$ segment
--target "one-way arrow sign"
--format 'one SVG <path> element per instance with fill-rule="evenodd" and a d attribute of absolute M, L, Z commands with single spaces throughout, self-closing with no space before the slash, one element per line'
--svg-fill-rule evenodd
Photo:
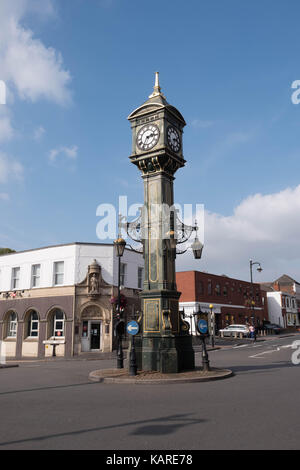
<path fill-rule="evenodd" d="M 132 335 L 136 335 L 139 331 L 139 326 L 137 322 L 136 321 L 132 321 L 127 324 L 127 332 Z"/>

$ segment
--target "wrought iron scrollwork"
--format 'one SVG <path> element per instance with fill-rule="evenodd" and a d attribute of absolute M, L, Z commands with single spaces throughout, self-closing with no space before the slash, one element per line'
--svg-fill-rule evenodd
<path fill-rule="evenodd" d="M 196 221 L 194 225 L 188 225 L 183 223 L 179 218 L 177 214 L 177 210 L 171 210 L 170 213 L 169 234 L 172 233 L 173 237 L 176 241 L 176 254 L 183 254 L 191 247 L 184 245 L 190 238 L 193 232 L 197 233 L 198 227 Z M 143 209 L 142 207 L 139 216 L 133 222 L 128 222 L 125 216 L 119 215 L 119 230 L 123 228 L 127 235 L 136 245 L 132 246 L 129 243 L 128 245 L 132 250 L 138 253 L 144 253 L 144 244 L 146 229 L 144 226 L 143 217 Z M 182 245 L 182 247 L 178 247 L 178 245 Z"/>

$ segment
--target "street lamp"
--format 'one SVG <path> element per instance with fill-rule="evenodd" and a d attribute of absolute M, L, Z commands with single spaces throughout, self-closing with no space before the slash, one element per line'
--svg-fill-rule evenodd
<path fill-rule="evenodd" d="M 118 259 L 118 290 L 117 313 L 117 318 L 118 320 L 116 326 L 116 331 L 118 340 L 117 355 L 117 369 L 124 368 L 123 360 L 122 337 L 124 333 L 124 322 L 121 317 L 122 316 L 120 306 L 121 301 L 120 288 L 121 261 L 121 257 L 123 256 L 126 244 L 125 240 L 119 234 L 118 238 L 114 242 L 115 252 Z"/>
<path fill-rule="evenodd" d="M 209 307 L 210 311 L 210 315 L 211 331 L 211 346 L 214 347 L 215 328 L 215 314 L 213 310 L 214 307 L 213 304 L 210 304 Z"/>
<path fill-rule="evenodd" d="M 254 265 L 258 265 L 257 270 L 258 272 L 262 272 L 263 269 L 262 268 L 260 262 L 253 262 L 250 258 L 250 272 L 251 290 L 252 298 L 251 302 L 252 320 L 253 326 L 255 329 L 255 306 L 254 308 L 255 303 L 254 298 L 253 279 L 253 267 Z"/>
<path fill-rule="evenodd" d="M 204 246 L 199 240 L 197 234 L 198 229 L 197 225 L 197 221 L 195 221 L 195 226 L 196 234 L 195 239 L 191 246 L 194 256 L 195 259 L 200 259 L 202 255 L 203 246 Z"/>

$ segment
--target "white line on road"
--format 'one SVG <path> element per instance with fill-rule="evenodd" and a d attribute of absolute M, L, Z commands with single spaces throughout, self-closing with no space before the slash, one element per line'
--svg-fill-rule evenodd
<path fill-rule="evenodd" d="M 280 349 L 281 348 L 276 348 L 278 349 L 268 351 L 264 351 L 255 355 L 249 356 L 251 358 L 255 358 L 260 356 L 264 354 L 268 354 L 279 351 Z"/>

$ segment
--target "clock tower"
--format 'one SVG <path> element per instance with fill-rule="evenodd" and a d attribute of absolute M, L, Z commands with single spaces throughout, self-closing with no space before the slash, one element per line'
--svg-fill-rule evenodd
<path fill-rule="evenodd" d="M 143 313 L 142 318 L 141 333 L 136 339 L 136 348 L 138 368 L 144 370 L 152 370 L 170 373 L 194 368 L 194 353 L 187 325 L 180 317 L 179 308 L 179 300 L 180 294 L 177 290 L 176 283 L 175 266 L 177 233 L 176 228 L 177 217 L 173 207 L 174 203 L 173 185 L 175 172 L 185 165 L 182 142 L 183 130 L 186 123 L 180 112 L 167 102 L 161 91 L 158 72 L 156 72 L 154 89 L 148 100 L 128 116 L 132 130 L 132 152 L 129 158 L 138 168 L 144 181 L 144 203 L 142 217 L 142 238 L 145 267 L 145 279 L 141 296 Z"/>

